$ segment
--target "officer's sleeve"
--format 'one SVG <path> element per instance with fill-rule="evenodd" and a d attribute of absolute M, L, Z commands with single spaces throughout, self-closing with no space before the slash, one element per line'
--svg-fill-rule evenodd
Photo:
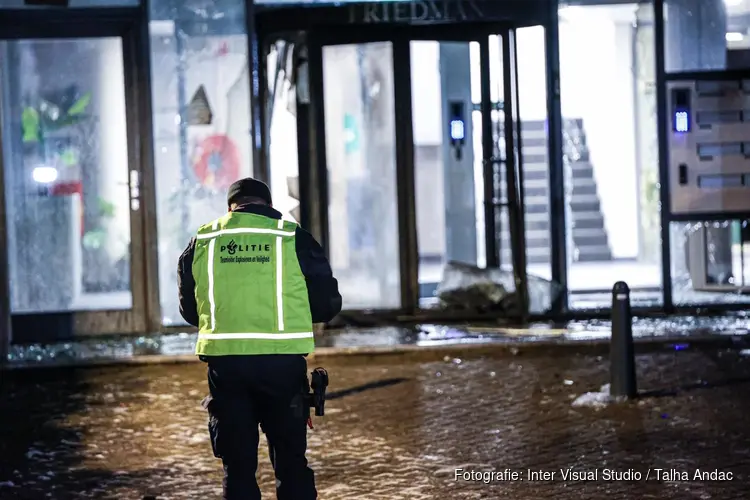
<path fill-rule="evenodd" d="M 178 277 L 179 307 L 180 313 L 187 323 L 197 327 L 199 322 L 195 292 L 195 282 L 192 270 L 192 266 L 195 248 L 195 238 L 193 238 L 179 258 L 178 263 Z"/>
<path fill-rule="evenodd" d="M 306 279 L 309 299 L 313 323 L 326 323 L 330 321 L 342 310 L 342 298 L 339 292 L 337 280 L 334 278 L 331 267 L 323 249 L 310 233 L 299 227 L 296 232 L 296 250 L 300 267 Z"/>

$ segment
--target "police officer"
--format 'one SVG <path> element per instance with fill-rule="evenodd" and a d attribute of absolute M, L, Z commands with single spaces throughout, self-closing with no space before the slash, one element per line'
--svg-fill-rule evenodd
<path fill-rule="evenodd" d="M 306 460 L 306 427 L 309 410 L 304 398 L 309 389 L 305 356 L 314 350 L 313 323 L 327 323 L 341 311 L 341 297 L 329 263 L 321 247 L 310 234 L 294 223 L 281 220 L 281 213 L 273 208 L 269 187 L 258 180 L 247 178 L 233 183 L 228 190 L 228 214 L 200 227 L 179 259 L 178 270 L 181 314 L 187 322 L 199 328 L 196 354 L 207 363 L 210 394 L 203 402 L 209 413 L 209 429 L 214 455 L 222 459 L 224 470 L 223 492 L 226 500 L 262 498 L 255 478 L 257 463 L 260 425 L 266 435 L 276 476 L 277 498 L 281 500 L 307 500 L 317 498 L 313 473 Z"/>

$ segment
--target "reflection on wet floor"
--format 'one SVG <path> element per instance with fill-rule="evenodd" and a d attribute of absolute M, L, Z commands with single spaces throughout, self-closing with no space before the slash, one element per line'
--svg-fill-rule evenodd
<path fill-rule="evenodd" d="M 331 376 L 331 394 L 325 417 L 317 418 L 309 439 L 309 456 L 316 475 L 321 500 L 514 499 L 518 500 L 559 499 L 745 499 L 750 470 L 750 433 L 746 424 L 750 403 L 746 396 L 750 379 L 750 360 L 733 351 L 688 350 L 638 356 L 639 385 L 646 397 L 639 401 L 597 408 L 573 406 L 573 401 L 584 392 L 595 391 L 608 380 L 606 359 L 595 356 L 522 356 L 499 359 L 466 360 L 455 358 L 430 363 L 348 364 L 331 359 L 324 362 Z M 0 390 L 0 499 L 138 499 L 150 494 L 162 500 L 220 498 L 220 463 L 213 458 L 207 437 L 206 416 L 199 404 L 206 390 L 203 364 L 185 364 L 8 372 Z M 456 469 L 479 472 L 535 470 L 557 472 L 549 481 L 506 481 L 456 480 Z M 689 474 L 689 480 L 604 481 L 603 469 L 621 471 L 673 470 Z M 258 476 L 266 498 L 273 498 L 273 474 L 263 445 Z M 583 472 L 600 471 L 598 481 L 564 481 L 559 470 L 569 468 Z M 694 480 L 695 470 L 732 472 L 732 481 Z"/>
<path fill-rule="evenodd" d="M 524 329 L 482 325 L 456 326 L 422 324 L 414 327 L 402 327 L 352 328 L 328 331 L 316 338 L 316 347 L 324 349 L 357 349 L 373 347 L 424 346 L 435 346 L 457 344 L 484 344 L 516 342 L 552 341 L 569 342 L 608 339 L 611 325 L 608 321 L 590 320 L 573 322 L 555 327 L 544 324 L 536 324 Z M 94 360 L 127 359 L 142 356 L 166 356 L 193 355 L 197 333 L 176 333 L 131 337 L 117 337 L 53 344 L 14 345 L 9 354 L 10 366 L 52 365 Z M 750 318 L 740 315 L 719 317 L 676 317 L 660 319 L 635 318 L 633 326 L 634 336 L 642 338 L 719 335 L 744 336 L 750 329 Z"/>

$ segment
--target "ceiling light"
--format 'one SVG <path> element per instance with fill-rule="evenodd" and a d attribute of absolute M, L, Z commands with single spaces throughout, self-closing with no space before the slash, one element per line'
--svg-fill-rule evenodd
<path fill-rule="evenodd" d="M 42 184 L 50 184 L 56 181 L 58 177 L 58 172 L 56 168 L 52 167 L 43 166 L 39 166 L 34 168 L 32 172 L 32 177 L 35 182 Z"/>
<path fill-rule="evenodd" d="M 741 4 L 745 0 L 724 0 L 724 3 L 728 6 L 737 6 Z"/>
<path fill-rule="evenodd" d="M 742 33 L 736 32 L 727 32 L 725 36 L 726 41 L 731 42 L 738 42 L 742 41 L 744 37 Z"/>

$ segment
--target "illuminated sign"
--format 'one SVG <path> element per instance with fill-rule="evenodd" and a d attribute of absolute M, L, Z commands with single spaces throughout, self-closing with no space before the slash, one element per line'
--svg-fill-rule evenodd
<path fill-rule="evenodd" d="M 450 129 L 451 139 L 455 141 L 463 141 L 465 137 L 465 130 L 464 124 L 462 120 L 455 119 L 451 121 L 450 125 Z"/>
<path fill-rule="evenodd" d="M 676 132 L 689 132 L 689 116 L 687 111 L 677 111 L 674 115 L 674 127 Z"/>

